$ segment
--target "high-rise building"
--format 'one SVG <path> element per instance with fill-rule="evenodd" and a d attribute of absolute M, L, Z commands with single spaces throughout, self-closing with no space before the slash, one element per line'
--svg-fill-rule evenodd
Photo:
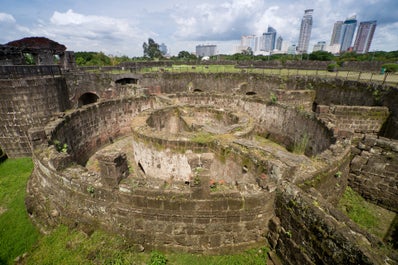
<path fill-rule="evenodd" d="M 282 47 L 283 39 L 280 35 L 277 39 L 276 44 L 276 49 L 280 51 L 282 50 Z"/>
<path fill-rule="evenodd" d="M 324 41 L 319 41 L 318 43 L 314 45 L 313 50 L 313 52 L 318 51 L 325 51 L 326 49 L 326 42 Z"/>
<path fill-rule="evenodd" d="M 368 21 L 364 22 L 360 22 L 357 33 L 355 41 L 353 50 L 357 52 L 358 53 L 367 53 L 369 50 L 373 37 L 376 27 L 377 21 Z"/>
<path fill-rule="evenodd" d="M 336 21 L 334 25 L 331 39 L 330 44 L 331 46 L 336 44 L 340 44 L 341 31 L 343 23 L 343 21 Z"/>
<path fill-rule="evenodd" d="M 197 45 L 196 48 L 196 55 L 200 57 L 211 56 L 215 55 L 216 53 L 217 46 L 215 45 Z"/>
<path fill-rule="evenodd" d="M 248 50 L 249 47 L 252 51 L 256 50 L 256 36 L 254 35 L 243 35 L 245 36 L 241 36 L 241 43 L 239 47 L 240 52 L 244 50 Z"/>
<path fill-rule="evenodd" d="M 300 53 L 307 53 L 308 50 L 312 27 L 312 14 L 314 10 L 312 9 L 306 9 L 303 17 L 301 22 L 300 33 L 298 42 L 297 51 Z"/>
<path fill-rule="evenodd" d="M 340 52 L 344 52 L 350 49 L 355 31 L 357 24 L 356 16 L 355 15 L 351 17 L 346 19 L 342 25 L 340 39 Z"/>
<path fill-rule="evenodd" d="M 276 35 L 277 33 L 275 29 L 269 26 L 266 33 L 263 33 L 264 41 L 264 47 L 263 51 L 271 52 L 274 48 L 275 50 Z"/>

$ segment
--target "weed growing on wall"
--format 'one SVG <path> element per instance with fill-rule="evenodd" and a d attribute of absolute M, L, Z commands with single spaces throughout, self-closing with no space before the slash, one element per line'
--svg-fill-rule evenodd
<path fill-rule="evenodd" d="M 292 152 L 298 154 L 304 154 L 308 143 L 309 141 L 309 137 L 307 133 L 304 133 L 301 137 L 297 138 L 295 138 L 294 143 L 292 148 Z"/>

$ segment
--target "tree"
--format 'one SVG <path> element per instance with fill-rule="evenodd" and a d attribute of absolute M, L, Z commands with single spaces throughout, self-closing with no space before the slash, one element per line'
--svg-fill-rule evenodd
<path fill-rule="evenodd" d="M 196 55 L 192 54 L 187 51 L 180 51 L 178 54 L 177 58 L 181 60 L 195 60 L 197 59 Z"/>
<path fill-rule="evenodd" d="M 143 49 L 144 57 L 152 59 L 161 58 L 163 57 L 161 52 L 159 48 L 160 48 L 159 44 L 156 43 L 152 38 L 148 38 L 148 43 L 144 42 L 143 45 Z"/>
<path fill-rule="evenodd" d="M 334 55 L 332 53 L 325 51 L 316 51 L 309 54 L 309 60 L 326 61 L 332 61 L 334 59 Z"/>

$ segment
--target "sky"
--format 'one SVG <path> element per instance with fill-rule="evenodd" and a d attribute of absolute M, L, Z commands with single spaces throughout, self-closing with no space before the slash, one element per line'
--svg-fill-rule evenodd
<path fill-rule="evenodd" d="M 225 54 L 235 53 L 235 47 L 239 44 L 242 35 L 261 35 L 270 25 L 277 30 L 277 35 L 292 44 L 297 44 L 301 21 L 305 9 L 313 9 L 313 25 L 310 43 L 310 50 L 319 41 L 325 41 L 329 44 L 333 28 L 335 22 L 356 14 L 358 22 L 364 21 L 377 20 L 377 25 L 370 51 L 380 50 L 389 51 L 398 50 L 398 0 L 224 0 L 135 0 L 131 1 L 111 0 L 0 0 L 0 44 L 27 37 L 46 37 L 65 45 L 70 51 L 101 51 L 108 55 L 119 56 L 125 55 L 132 57 L 143 55 L 142 44 L 152 37 L 158 44 L 165 43 L 171 55 L 176 55 L 181 51 L 195 52 L 195 45 L 206 44 L 216 44 L 219 52 Z"/>

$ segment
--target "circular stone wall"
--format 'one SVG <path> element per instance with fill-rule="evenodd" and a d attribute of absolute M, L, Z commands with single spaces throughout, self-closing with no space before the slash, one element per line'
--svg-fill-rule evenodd
<path fill-rule="evenodd" d="M 330 171 L 330 162 L 321 156 L 331 144 L 328 130 L 321 122 L 279 105 L 269 105 L 265 102 L 237 97 L 206 95 L 180 95 L 171 99 L 175 103 L 170 107 L 153 97 L 123 99 L 100 102 L 78 110 L 47 126 L 45 130 L 50 141 L 68 145 L 68 153 L 57 152 L 54 146 L 37 145 L 33 156 L 35 167 L 28 186 L 27 207 L 35 221 L 48 225 L 63 223 L 85 227 L 98 226 L 123 235 L 130 241 L 146 249 L 153 248 L 208 253 L 230 252 L 264 243 L 264 236 L 268 230 L 268 222 L 274 215 L 275 188 L 278 183 L 288 180 L 293 182 L 314 176 L 321 171 Z M 284 147 L 303 135 L 307 135 L 306 152 L 321 155 L 316 162 L 304 155 L 291 153 Z M 280 140 L 281 145 L 271 141 L 265 135 Z M 299 170 L 305 168 L 306 174 Z"/>

